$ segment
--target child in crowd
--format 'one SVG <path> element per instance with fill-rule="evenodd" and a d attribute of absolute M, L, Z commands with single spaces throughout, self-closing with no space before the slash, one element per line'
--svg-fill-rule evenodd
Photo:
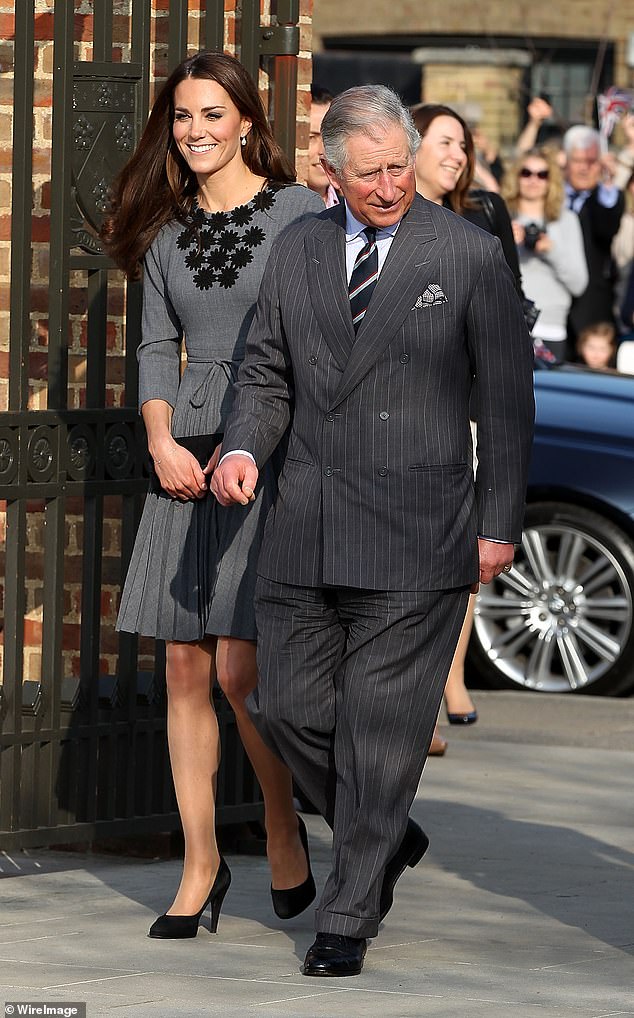
<path fill-rule="evenodd" d="M 612 324 L 605 322 L 600 322 L 587 327 L 580 332 L 576 346 L 577 353 L 581 361 L 593 369 L 599 369 L 614 368 L 616 360 L 616 336 L 615 329 Z"/>

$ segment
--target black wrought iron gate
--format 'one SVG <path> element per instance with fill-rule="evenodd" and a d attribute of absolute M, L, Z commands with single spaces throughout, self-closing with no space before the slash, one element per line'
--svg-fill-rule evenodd
<path fill-rule="evenodd" d="M 54 4 L 50 250 L 47 312 L 46 409 L 33 409 L 31 338 L 33 303 L 31 268 L 35 2 L 20 0 L 15 5 L 15 51 L 10 344 L 8 409 L 0 414 L 0 499 L 6 500 L 6 543 L 4 597 L 4 663 L 0 702 L 0 848 L 6 849 L 168 829 L 178 824 L 166 750 L 163 654 L 140 647 L 136 636 L 115 634 L 108 620 L 107 590 L 119 585 L 125 573 L 147 483 L 145 437 L 136 409 L 136 347 L 139 339 L 140 295 L 138 283 L 125 288 L 95 238 L 111 178 L 135 145 L 148 110 L 152 0 L 130 0 L 129 61 L 113 62 L 113 18 L 122 5 L 111 0 L 94 0 L 92 7 L 92 61 L 75 60 L 75 3 L 59 0 Z M 278 0 L 272 26 L 260 27 L 260 0 L 242 0 L 239 56 L 256 79 L 261 57 L 268 57 L 274 80 L 276 134 L 289 153 L 294 154 L 299 0 Z M 260 817 L 260 793 L 236 736 L 232 713 L 221 698 L 218 706 L 224 749 L 218 796 L 218 823 Z M 187 53 L 188 0 L 171 0 L 166 61 L 170 69 Z M 223 49 L 225 27 L 224 0 L 207 0 L 200 48 Z M 69 318 L 85 307 L 85 344 L 79 356 L 71 353 Z M 126 324 L 121 359 L 108 357 L 113 309 Z M 121 405 L 105 405 L 113 367 L 119 371 Z M 70 381 L 80 373 L 83 387 L 79 408 L 69 401 Z M 33 672 L 24 633 L 32 641 L 40 641 L 40 664 Z M 76 665 L 69 669 L 65 643 L 76 641 Z"/>

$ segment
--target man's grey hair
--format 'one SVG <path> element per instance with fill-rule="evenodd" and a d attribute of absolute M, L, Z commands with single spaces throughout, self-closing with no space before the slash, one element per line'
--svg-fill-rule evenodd
<path fill-rule="evenodd" d="M 573 150 L 578 149 L 584 151 L 588 150 L 595 146 L 600 147 L 600 137 L 599 132 L 592 128 L 584 125 L 575 125 L 567 130 L 563 138 L 563 146 L 565 153 L 569 156 Z"/>
<path fill-rule="evenodd" d="M 324 117 L 321 128 L 323 146 L 326 160 L 338 174 L 343 170 L 348 160 L 347 142 L 351 135 L 362 134 L 377 141 L 396 124 L 405 131 L 410 156 L 413 161 L 421 140 L 408 109 L 403 104 L 396 92 L 384 85 L 365 85 L 351 88 L 336 96 Z"/>

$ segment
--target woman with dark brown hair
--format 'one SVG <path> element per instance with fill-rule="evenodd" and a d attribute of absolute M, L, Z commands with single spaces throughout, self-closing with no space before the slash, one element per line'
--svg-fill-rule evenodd
<path fill-rule="evenodd" d="M 256 563 L 264 520 L 275 494 L 275 471 L 271 464 L 247 507 L 222 508 L 209 493 L 209 479 L 219 456 L 223 429 L 271 242 L 287 224 L 324 207 L 315 193 L 294 183 L 294 170 L 273 138 L 256 86 L 238 60 L 218 53 L 200 53 L 178 65 L 159 94 L 138 147 L 115 184 L 111 214 L 103 232 L 108 251 L 131 279 L 143 273 L 144 300 L 139 362 L 139 399 L 154 471 L 121 600 L 117 628 L 167 641 L 168 739 L 173 777 L 185 838 L 185 858 L 181 882 L 171 907 L 150 928 L 152 938 L 195 937 L 202 912 L 210 905 L 214 932 L 231 875 L 218 850 L 215 833 L 215 786 L 219 757 L 218 728 L 210 693 L 215 676 L 232 706 L 240 734 L 263 791 L 273 904 L 278 915 L 288 919 L 306 908 L 315 895 L 304 828 L 293 807 L 291 775 L 283 764 L 263 743 L 247 713 L 245 699 L 257 682 L 253 599 Z M 187 364 L 181 373 L 181 344 L 186 348 Z"/>
<path fill-rule="evenodd" d="M 421 139 L 415 162 L 417 189 L 425 198 L 448 208 L 477 226 L 497 236 L 500 240 L 506 261 L 515 278 L 518 294 L 522 294 L 518 258 L 510 219 L 503 201 L 496 193 L 473 189 L 475 162 L 475 148 L 471 132 L 467 124 L 457 112 L 446 105 L 428 103 L 417 105 L 410 110 Z M 477 712 L 464 681 L 465 660 L 472 624 L 476 596 L 471 594 L 464 622 L 445 687 L 445 704 L 449 723 L 458 725 L 473 724 L 477 719 Z M 429 755 L 444 755 L 448 742 L 435 730 Z"/>
<path fill-rule="evenodd" d="M 416 158 L 417 190 L 425 197 L 448 208 L 477 226 L 497 236 L 501 242 L 505 258 L 515 278 L 518 291 L 521 295 L 521 278 L 517 254 L 510 219 L 504 202 L 497 193 L 473 188 L 476 159 L 472 134 L 466 122 L 457 112 L 442 104 L 424 103 L 411 108 L 412 116 L 422 140 Z"/>

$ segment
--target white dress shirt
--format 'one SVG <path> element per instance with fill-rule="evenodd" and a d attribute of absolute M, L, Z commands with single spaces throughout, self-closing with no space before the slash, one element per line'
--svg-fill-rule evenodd
<path fill-rule="evenodd" d="M 356 219 L 346 204 L 346 265 L 347 279 L 349 283 L 357 256 L 368 241 L 363 231 L 367 228 L 365 224 Z M 378 259 L 378 273 L 380 274 L 388 254 L 393 239 L 400 224 L 400 220 L 395 224 L 385 228 L 377 229 L 376 236 Z"/>

